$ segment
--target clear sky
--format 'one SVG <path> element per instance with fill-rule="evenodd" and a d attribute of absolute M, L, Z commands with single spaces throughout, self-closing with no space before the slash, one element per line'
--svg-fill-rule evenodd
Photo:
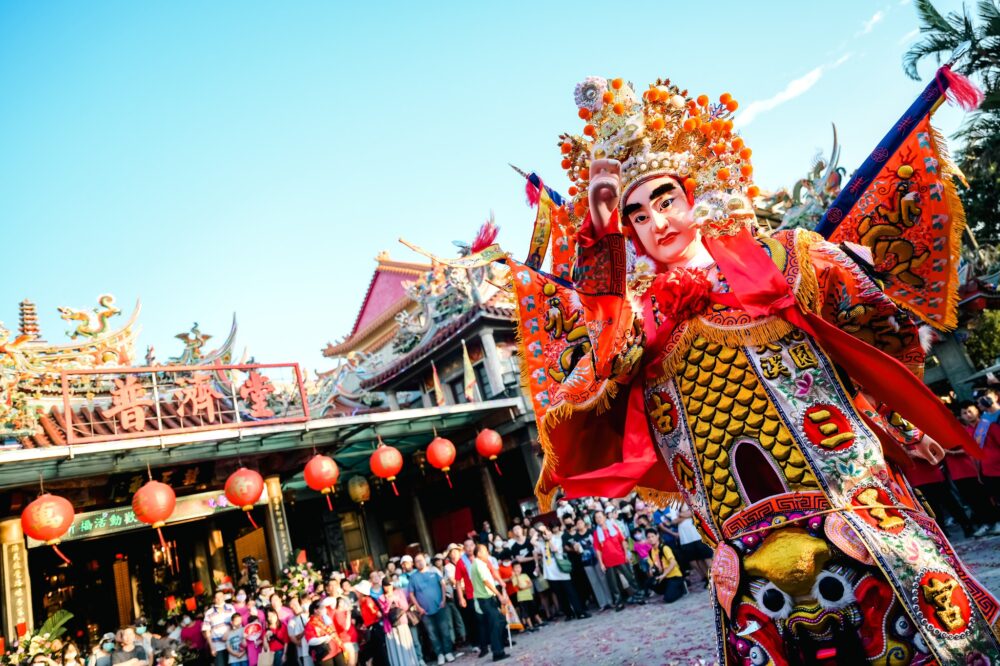
<path fill-rule="evenodd" d="M 234 311 L 240 321 L 239 343 L 261 362 L 299 361 L 311 371 L 330 367 L 318 350 L 349 332 L 381 249 L 406 260 L 418 258 L 396 242 L 399 235 L 440 254 L 452 253 L 451 239 L 470 239 L 492 208 L 501 227 L 500 241 L 509 251 L 525 252 L 533 215 L 524 203 L 523 184 L 506 163 L 537 171 L 560 191 L 568 185 L 559 168 L 558 133 L 581 130 L 571 92 L 585 75 L 622 76 L 640 88 L 662 75 L 697 94 L 730 92 L 743 106 L 742 132 L 754 152 L 755 176 L 764 189 L 791 184 L 805 173 L 817 151 L 829 151 L 833 121 L 844 145 L 842 164 L 852 171 L 924 86 L 903 76 L 900 57 L 916 36 L 917 18 L 909 0 L 817 2 L 566 2 L 240 2 L 0 2 L 0 240 L 3 250 L 0 286 L 0 319 L 15 329 L 18 303 L 25 296 L 37 302 L 46 339 L 65 339 L 55 306 L 94 307 L 99 293 L 113 292 L 124 310 L 142 297 L 142 345 L 154 344 L 160 360 L 181 350 L 173 336 L 196 322 L 222 340 Z M 961 123 L 960 113 L 948 108 L 938 113 L 938 126 L 950 135 Z M 939 10 L 955 10 L 959 2 L 940 0 Z"/>

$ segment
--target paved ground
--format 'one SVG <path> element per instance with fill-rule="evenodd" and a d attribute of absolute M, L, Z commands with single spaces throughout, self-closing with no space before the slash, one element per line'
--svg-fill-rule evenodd
<path fill-rule="evenodd" d="M 517 644 L 512 651 L 512 658 L 502 663 L 548 666 L 569 664 L 575 666 L 610 665 L 662 666 L 669 665 L 681 666 L 714 664 L 714 621 L 707 591 L 692 589 L 691 593 L 672 605 L 656 602 L 640 607 L 630 607 L 621 613 L 605 612 L 596 614 L 590 620 L 553 623 L 538 632 L 515 637 Z M 980 581 L 993 592 L 1000 593 L 1000 536 L 978 540 L 956 541 L 956 549 Z M 488 657 L 478 661 L 474 653 L 460 658 L 456 663 L 464 665 L 492 663 Z"/>

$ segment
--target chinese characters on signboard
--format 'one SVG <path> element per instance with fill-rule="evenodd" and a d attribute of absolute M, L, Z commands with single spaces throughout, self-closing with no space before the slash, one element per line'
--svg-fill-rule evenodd
<path fill-rule="evenodd" d="M 3 545 L 3 584 L 4 604 L 12 634 L 19 633 L 23 630 L 31 630 L 31 607 L 29 583 L 27 573 L 27 557 L 26 550 L 23 544 L 16 542 Z"/>
<path fill-rule="evenodd" d="M 276 478 L 268 478 L 266 483 L 269 499 L 268 519 L 273 543 L 278 561 L 278 568 L 282 568 L 290 563 L 293 554 L 288 526 L 283 504 L 283 497 L 281 493 L 280 480 Z"/>
<path fill-rule="evenodd" d="M 64 405 L 67 423 L 67 444 L 113 440 L 161 434 L 284 423 L 302 422 L 308 419 L 308 404 L 299 369 L 296 364 L 253 365 L 181 366 L 63 371 L 62 376 Z M 84 384 L 99 387 L 94 405 L 88 410 L 72 411 L 70 403 L 72 392 Z"/>
<path fill-rule="evenodd" d="M 85 512 L 76 514 L 73 523 L 67 533 L 62 537 L 62 541 L 67 541 L 100 537 L 135 529 L 146 528 L 145 524 L 139 521 L 130 504 L 102 511 Z M 234 508 L 221 492 L 208 492 L 194 495 L 178 497 L 174 511 L 166 524 L 171 524 L 208 516 L 223 511 L 228 511 Z M 41 546 L 45 543 L 28 537 L 27 542 L 29 548 Z M 258 505 L 268 502 L 267 488 L 258 501 Z"/>

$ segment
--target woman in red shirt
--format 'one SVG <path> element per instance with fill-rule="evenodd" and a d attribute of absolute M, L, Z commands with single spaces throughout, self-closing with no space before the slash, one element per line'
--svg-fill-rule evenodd
<path fill-rule="evenodd" d="M 358 657 L 358 636 L 351 613 L 351 601 L 346 597 L 339 597 L 333 615 L 333 625 L 343 645 L 347 666 L 356 666 Z"/>
<path fill-rule="evenodd" d="M 268 650 L 274 654 L 273 662 L 276 666 L 280 666 L 283 662 L 284 652 L 289 641 L 289 637 L 286 626 L 280 620 L 278 614 L 275 610 L 268 610 L 266 617 L 266 629 L 264 640 Z"/>
<path fill-rule="evenodd" d="M 981 537 L 988 533 L 997 521 L 997 510 L 990 500 L 990 492 L 980 481 L 978 468 L 975 461 L 960 448 L 947 451 L 946 464 L 949 474 L 965 504 L 972 510 L 972 521 L 977 524 L 973 537 Z M 960 419 L 965 428 L 983 449 L 989 437 L 989 430 L 993 425 L 981 419 L 979 410 L 973 402 L 963 402 L 960 407 Z"/>
<path fill-rule="evenodd" d="M 342 643 L 335 628 L 331 625 L 327 625 L 323 619 L 324 609 L 319 603 L 313 601 L 310 618 L 305 627 L 305 638 L 309 647 L 309 652 L 316 666 L 347 666 Z"/>

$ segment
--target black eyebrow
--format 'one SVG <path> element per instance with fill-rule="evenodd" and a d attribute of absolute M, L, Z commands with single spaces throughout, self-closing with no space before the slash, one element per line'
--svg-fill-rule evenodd
<path fill-rule="evenodd" d="M 677 188 L 673 182 L 667 182 L 654 189 L 650 195 L 649 200 L 653 201 L 657 199 L 665 194 L 669 193 L 675 190 Z"/>
<path fill-rule="evenodd" d="M 626 218 L 633 213 L 641 209 L 641 204 L 632 203 L 634 204 L 629 204 L 624 207 L 623 213 Z"/>

